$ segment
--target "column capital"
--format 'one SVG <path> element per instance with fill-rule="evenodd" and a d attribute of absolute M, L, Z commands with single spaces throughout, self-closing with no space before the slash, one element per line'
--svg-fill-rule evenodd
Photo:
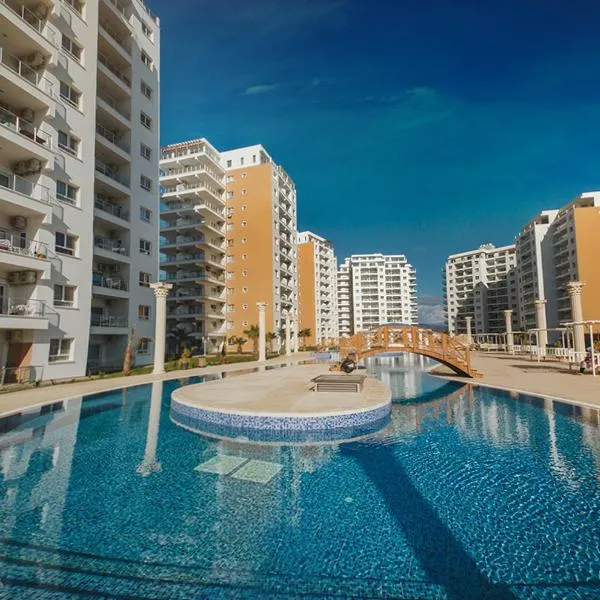
<path fill-rule="evenodd" d="M 266 302 L 257 302 L 256 304 L 259 311 L 259 312 L 263 312 L 266 310 L 267 304 Z"/>
<path fill-rule="evenodd" d="M 504 315 L 512 315 L 513 311 L 513 309 L 506 309 L 503 311 Z"/>
<path fill-rule="evenodd" d="M 471 316 L 466 316 L 465 319 L 465 321 L 470 322 L 472 321 L 473 317 Z"/>
<path fill-rule="evenodd" d="M 569 296 L 574 296 L 581 295 L 585 282 L 573 281 L 566 284 L 566 288 Z"/>
<path fill-rule="evenodd" d="M 173 284 L 166 283 L 162 282 L 157 282 L 155 283 L 151 283 L 150 286 L 153 289 L 155 297 L 167 297 L 170 291 L 173 287 Z"/>
<path fill-rule="evenodd" d="M 538 307 L 540 306 L 544 306 L 547 302 L 547 300 L 545 299 L 537 299 L 534 301 L 534 305 Z"/>

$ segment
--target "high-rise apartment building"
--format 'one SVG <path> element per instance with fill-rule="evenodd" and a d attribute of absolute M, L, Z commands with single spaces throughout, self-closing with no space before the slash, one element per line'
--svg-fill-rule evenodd
<path fill-rule="evenodd" d="M 346 258 L 343 263 L 339 265 L 337 273 L 338 316 L 338 328 L 340 337 L 347 337 L 353 335 L 353 313 L 352 290 L 352 280 L 350 258 Z"/>
<path fill-rule="evenodd" d="M 513 328 L 517 329 L 518 313 L 516 264 L 515 245 L 496 247 L 492 244 L 484 244 L 477 249 L 452 255 L 446 260 L 444 272 L 444 299 L 446 323 L 450 334 L 466 333 L 466 317 L 472 317 L 472 333 L 500 333 L 505 331 L 505 323 L 504 310 L 513 310 Z"/>
<path fill-rule="evenodd" d="M 226 308 L 227 338 L 238 337 L 248 338 L 244 331 L 258 323 L 258 302 L 266 302 L 266 325 L 269 332 L 279 334 L 285 323 L 284 314 L 288 313 L 292 321 L 296 321 L 298 317 L 296 189 L 294 183 L 282 167 L 277 165 L 260 144 L 221 153 L 221 160 L 226 172 L 226 227 L 227 249 L 226 272 L 227 300 Z"/>
<path fill-rule="evenodd" d="M 84 375 L 86 370 L 120 365 L 130 330 L 134 327 L 138 343 L 136 365 L 151 362 L 153 329 L 153 292 L 146 286 L 157 278 L 158 204 L 159 59 L 160 34 L 158 21 L 139 0 L 51 1 L 25 4 L 17 0 L 0 2 L 3 39 L 0 57 L 1 116 L 0 145 L 0 366 L 7 366 L 9 377 L 29 378 L 27 367 L 36 367 L 35 378 L 51 379 Z"/>
<path fill-rule="evenodd" d="M 547 323 L 547 327 L 556 327 L 556 308 L 557 296 L 554 281 L 554 246 L 551 226 L 557 216 L 558 210 L 545 210 L 540 213 L 521 230 L 516 239 L 515 247 L 517 271 L 519 328 L 525 330 L 537 328 L 535 300 L 546 300 Z"/>
<path fill-rule="evenodd" d="M 552 234 L 554 261 L 554 287 L 557 293 L 556 322 L 561 323 L 568 322 L 572 319 L 570 301 L 567 291 L 567 284 L 572 281 L 580 281 L 585 283 L 582 296 L 583 319 L 588 320 L 600 320 L 600 192 L 589 192 L 583 194 L 559 210 L 552 225 Z M 551 315 L 550 322 L 554 321 Z"/>
<path fill-rule="evenodd" d="M 299 330 L 305 330 L 309 329 L 312 334 L 306 338 L 306 344 L 311 346 L 335 340 L 339 337 L 337 306 L 337 265 L 333 247 L 331 242 L 311 232 L 307 231 L 298 234 L 298 283 L 299 305 Z"/>
<path fill-rule="evenodd" d="M 338 308 L 340 335 L 348 335 L 372 329 L 384 324 L 418 324 L 418 312 L 416 292 L 416 271 L 407 261 L 405 255 L 385 255 L 376 253 L 353 255 L 345 261 L 338 272 L 339 300 Z M 349 332 L 348 320 L 352 324 Z"/>
<path fill-rule="evenodd" d="M 160 264 L 162 280 L 175 285 L 167 301 L 167 354 L 180 354 L 184 346 L 199 352 L 218 353 L 225 340 L 225 206 L 224 201 L 225 177 L 218 152 L 206 139 L 198 139 L 163 147 L 160 161 L 162 194 L 161 199 Z"/>

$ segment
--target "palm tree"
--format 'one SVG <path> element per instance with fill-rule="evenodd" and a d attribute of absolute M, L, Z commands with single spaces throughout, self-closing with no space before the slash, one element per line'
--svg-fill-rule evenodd
<path fill-rule="evenodd" d="M 248 340 L 242 337 L 232 337 L 228 340 L 228 344 L 237 346 L 237 350 L 238 354 L 242 354 L 243 352 L 243 346 L 247 341 Z"/>
<path fill-rule="evenodd" d="M 252 325 L 247 329 L 242 332 L 252 341 L 253 347 L 253 352 L 256 356 L 258 353 L 258 339 L 260 334 L 258 325 Z"/>
<path fill-rule="evenodd" d="M 312 336 L 312 332 L 310 328 L 306 328 L 299 331 L 298 335 L 303 341 L 303 347 L 306 347 L 306 339 Z"/>
<path fill-rule="evenodd" d="M 134 358 L 134 352 L 133 347 L 135 335 L 135 328 L 132 328 L 130 333 L 128 337 L 127 345 L 124 353 L 124 357 L 122 370 L 125 375 L 129 374 L 131 370 L 133 364 Z"/>
<path fill-rule="evenodd" d="M 274 332 L 268 332 L 266 335 L 266 340 L 269 344 L 270 350 L 272 352 L 274 352 L 273 346 L 273 342 L 278 338 L 278 335 Z"/>

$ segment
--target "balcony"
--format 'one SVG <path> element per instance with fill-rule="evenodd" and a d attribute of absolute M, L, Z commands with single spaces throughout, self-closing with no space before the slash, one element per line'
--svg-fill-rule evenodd
<path fill-rule="evenodd" d="M 11 216 L 16 216 L 20 215 L 29 216 L 37 216 L 42 215 L 45 220 L 50 219 L 52 212 L 52 207 L 54 203 L 49 189 L 42 185 L 34 183 L 0 167 L 0 187 L 3 191 L 0 195 L 0 211 L 5 214 Z"/>
<path fill-rule="evenodd" d="M 0 47 L 0 77 L 2 78 L 6 96 L 17 99 L 34 110 L 45 110 L 55 105 L 56 92 L 51 81 L 39 72 L 28 65 L 19 58 L 11 54 L 4 48 Z"/>
<path fill-rule="evenodd" d="M 92 279 L 92 290 L 94 295 L 99 296 L 125 298 L 129 298 L 128 289 L 128 284 L 121 276 L 107 276 L 102 273 L 94 272 Z"/>
<path fill-rule="evenodd" d="M 52 57 L 58 44 L 56 32 L 50 28 L 46 20 L 49 10 L 46 6 L 40 3 L 33 9 L 16 0 L 0 0 L 0 20 L 3 32 L 8 24 L 15 30 L 15 34 L 8 36 L 22 47 L 30 47 L 31 51 L 40 51 Z"/>
<path fill-rule="evenodd" d="M 4 299 L 0 306 L 0 330 L 14 329 L 29 330 L 44 330 L 48 329 L 50 312 L 44 302 L 37 300 L 10 298 L 12 299 Z"/>
<path fill-rule="evenodd" d="M 118 157 L 127 161 L 130 160 L 130 143 L 122 136 L 120 134 L 110 130 L 100 123 L 96 123 L 96 140 L 101 143 L 111 152 L 115 153 Z"/>
<path fill-rule="evenodd" d="M 3 160 L 12 164 L 35 158 L 45 163 L 51 162 L 54 157 L 52 150 L 52 139 L 49 133 L 4 108 L 0 108 L 0 124 L 3 128 Z"/>
<path fill-rule="evenodd" d="M 97 335 L 127 335 L 129 331 L 128 324 L 128 318 L 124 316 L 117 316 L 106 314 L 97 314 L 92 313 L 90 321 L 90 334 Z"/>
<path fill-rule="evenodd" d="M 129 105 L 129 97 L 125 100 L 119 100 L 106 89 L 106 88 L 99 86 L 97 92 L 97 106 L 122 125 L 126 127 L 130 127 L 131 113 Z"/>
<path fill-rule="evenodd" d="M 115 52 L 123 59 L 127 61 L 131 61 L 131 32 L 128 27 L 122 28 L 115 24 L 114 25 L 105 19 L 101 18 L 99 22 L 99 34 L 103 39 L 105 44 Z"/>
<path fill-rule="evenodd" d="M 109 165 L 97 160 L 95 166 L 96 176 L 100 175 L 99 179 L 104 183 L 116 189 L 120 192 L 125 194 L 129 194 L 130 182 L 128 176 L 120 172 L 116 167 Z"/>
<path fill-rule="evenodd" d="M 200 175 L 208 175 L 213 181 L 213 183 L 222 188 L 223 184 L 224 173 L 203 164 L 196 164 L 194 165 L 190 165 L 172 168 L 164 171 L 160 179 L 161 185 L 166 186 L 167 182 L 182 182 L 183 180 L 198 179 Z"/>
<path fill-rule="evenodd" d="M 126 244 L 121 240 L 113 240 L 101 237 L 102 236 L 94 236 L 94 254 L 98 256 L 114 260 L 117 260 L 129 263 L 129 250 Z"/>
<path fill-rule="evenodd" d="M 131 93 L 131 79 L 127 69 L 122 68 L 113 61 L 110 60 L 106 55 L 99 53 L 98 58 L 99 68 L 118 88 L 127 93 Z"/>
<path fill-rule="evenodd" d="M 17 270 L 42 272 L 49 276 L 50 268 L 50 252 L 46 244 L 34 240 L 30 240 L 18 233 L 11 233 L 4 231 L 0 231 L 0 268 L 4 267 L 13 271 Z"/>
<path fill-rule="evenodd" d="M 178 183 L 177 185 L 170 187 L 163 186 L 163 190 L 162 195 L 164 199 L 186 197 L 193 196 L 202 200 L 209 205 L 213 200 L 222 201 L 223 189 L 210 185 L 208 185 L 200 181 L 188 183 Z M 219 210 L 224 214 L 223 210 Z M 199 202 L 194 203 L 199 205 Z"/>
<path fill-rule="evenodd" d="M 212 165 L 217 166 L 219 171 L 221 171 L 220 159 L 218 154 L 210 149 L 205 143 L 200 143 L 196 145 L 192 145 L 180 148 L 164 149 L 161 154 L 161 167 L 168 169 L 170 165 L 179 165 L 190 166 L 197 162 L 207 162 Z"/>
<path fill-rule="evenodd" d="M 129 222 L 130 216 L 129 211 L 122 206 L 111 201 L 108 196 L 97 192 L 94 203 L 95 211 L 95 215 L 105 220 L 118 225 L 125 226 L 122 221 Z M 98 211 L 103 215 L 96 215 Z"/>
<path fill-rule="evenodd" d="M 104 2 L 100 2 L 100 5 L 107 7 L 114 16 L 124 25 L 128 27 L 130 26 L 129 23 L 130 15 L 128 11 L 128 4 L 120 1 L 121 0 L 104 0 Z"/>

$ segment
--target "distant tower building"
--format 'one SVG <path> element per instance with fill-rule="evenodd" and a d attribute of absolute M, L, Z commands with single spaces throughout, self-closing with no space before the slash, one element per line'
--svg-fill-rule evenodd
<path fill-rule="evenodd" d="M 369 254 L 353 255 L 341 266 L 338 276 L 339 293 L 342 293 L 344 305 L 339 307 L 340 335 L 349 335 L 391 323 L 418 324 L 418 311 L 416 293 L 416 271 L 403 255 L 386 255 L 378 254 Z M 347 295 L 346 270 L 349 274 L 349 281 L 351 293 Z M 348 332 L 347 321 L 350 316 L 351 332 Z M 350 300 L 350 315 L 347 309 L 346 300 Z"/>
<path fill-rule="evenodd" d="M 350 258 L 346 258 L 344 262 L 339 267 L 337 272 L 338 316 L 339 337 L 347 337 L 353 335 L 354 331 L 353 326 L 352 278 L 351 273 Z"/>
<path fill-rule="evenodd" d="M 483 244 L 478 249 L 450 255 L 446 261 L 444 273 L 444 294 L 446 323 L 450 334 L 466 333 L 466 316 L 472 316 L 472 333 L 501 333 L 505 331 L 505 320 L 503 310 L 513 309 L 513 328 L 518 329 L 518 311 L 516 263 L 515 245 L 511 245 L 497 248 L 492 244 Z"/>
<path fill-rule="evenodd" d="M 311 346 L 339 338 L 338 323 L 336 260 L 331 242 L 311 232 L 307 231 L 298 234 L 298 282 L 300 330 L 310 329 L 312 335 L 306 339 L 307 344 Z"/>

